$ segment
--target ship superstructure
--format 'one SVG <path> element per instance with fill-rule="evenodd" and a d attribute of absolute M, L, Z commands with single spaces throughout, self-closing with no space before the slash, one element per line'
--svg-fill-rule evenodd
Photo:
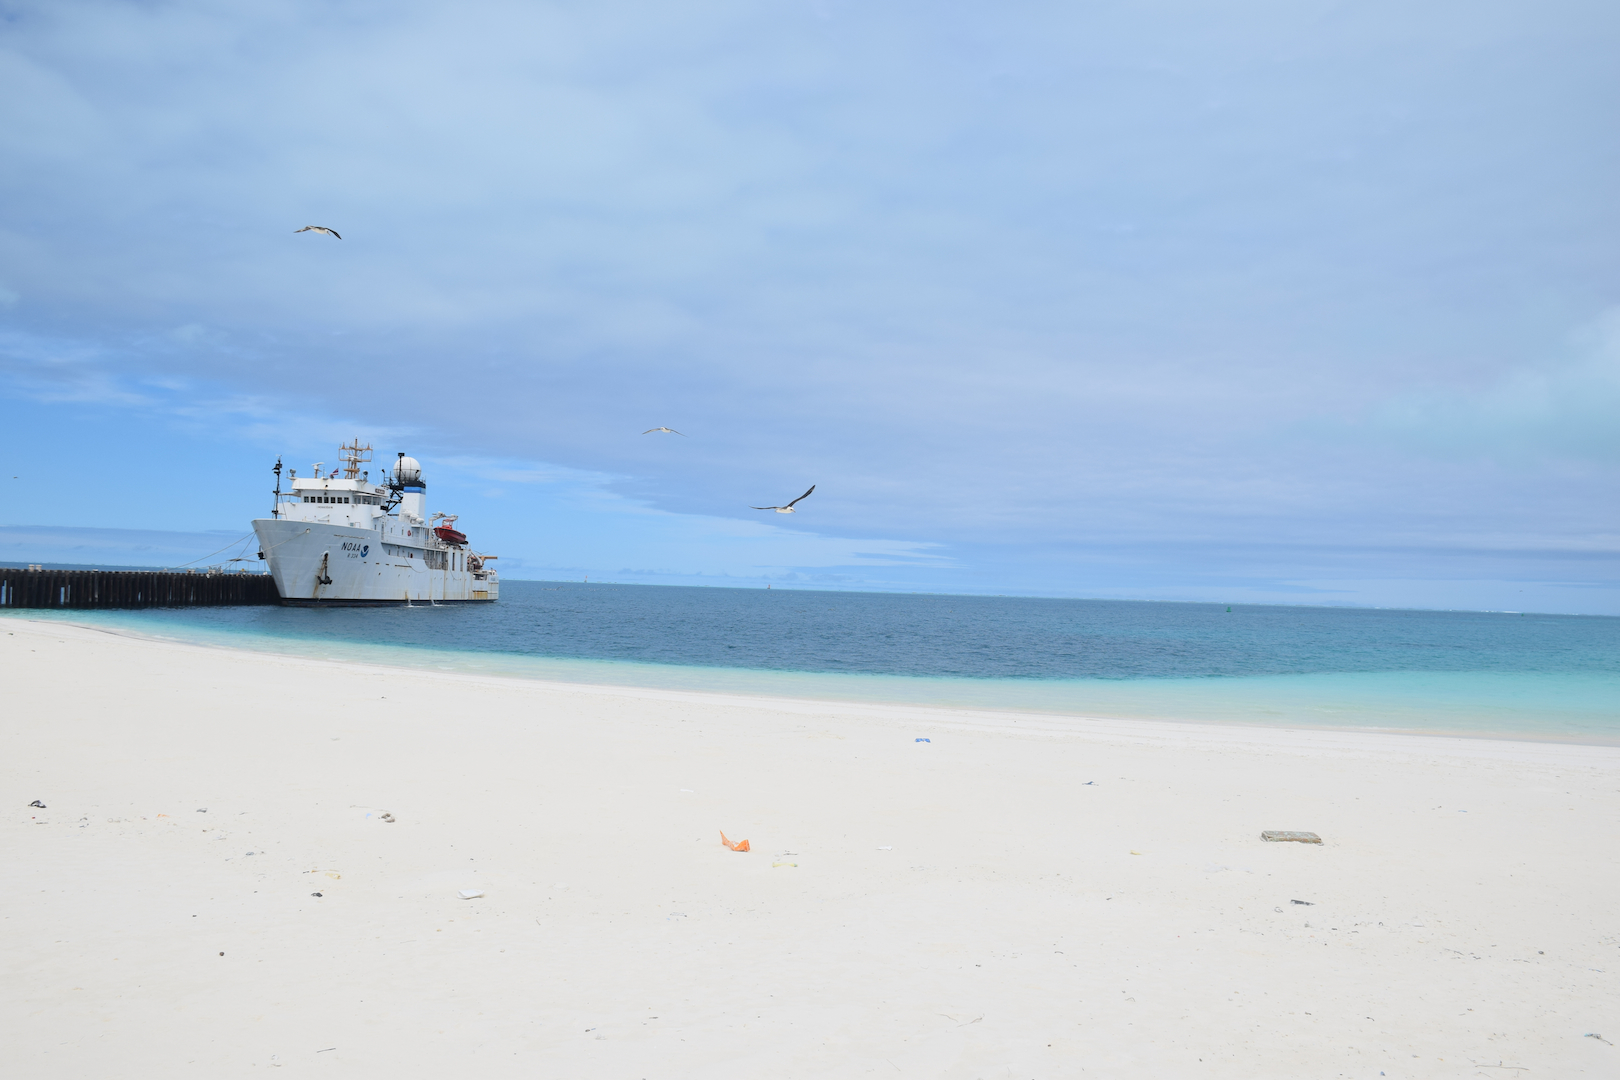
<path fill-rule="evenodd" d="M 419 461 L 400 452 L 391 473 L 383 472 L 380 482 L 371 482 L 367 468 L 372 448 L 357 441 L 340 448 L 340 465 L 327 474 L 319 461 L 307 478 L 288 471 L 290 492 L 281 489 L 281 463 L 277 461 L 275 503 L 271 517 L 253 520 L 253 527 L 283 603 L 351 605 L 444 602 L 488 602 L 498 599 L 498 573 L 488 564 L 497 557 L 472 550 L 452 515 L 426 513 L 426 486 Z"/>

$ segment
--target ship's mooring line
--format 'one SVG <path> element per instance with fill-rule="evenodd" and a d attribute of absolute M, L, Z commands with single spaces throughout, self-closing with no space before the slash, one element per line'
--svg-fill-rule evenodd
<path fill-rule="evenodd" d="M 220 553 L 224 551 L 229 550 L 246 541 L 252 538 L 254 534 L 250 532 L 218 550 L 193 560 L 191 562 L 179 564 L 176 569 L 182 568 L 193 565 Z"/>

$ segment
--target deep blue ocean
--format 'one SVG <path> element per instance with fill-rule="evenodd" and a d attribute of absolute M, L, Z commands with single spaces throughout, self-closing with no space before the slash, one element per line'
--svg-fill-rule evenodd
<path fill-rule="evenodd" d="M 265 607 L 54 613 L 50 617 L 164 638 L 365 662 L 607 684 L 1112 716 L 1532 736 L 1620 743 L 1620 619 L 1574 616 L 746 589 L 506 581 L 498 604 L 326 609 Z"/>

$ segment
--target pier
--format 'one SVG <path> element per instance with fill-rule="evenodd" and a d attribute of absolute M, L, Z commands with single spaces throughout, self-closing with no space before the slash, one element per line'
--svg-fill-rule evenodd
<path fill-rule="evenodd" d="M 0 568 L 0 608 L 44 608 L 77 609 L 253 605 L 279 604 L 280 596 L 270 574 L 149 571 L 56 570 Z"/>

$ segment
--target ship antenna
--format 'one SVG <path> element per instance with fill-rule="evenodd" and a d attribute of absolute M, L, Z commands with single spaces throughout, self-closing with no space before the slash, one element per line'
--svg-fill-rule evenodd
<path fill-rule="evenodd" d="M 345 479 L 354 480 L 359 478 L 361 465 L 371 461 L 372 445 L 361 446 L 357 438 L 350 444 L 340 445 L 340 460 L 343 466 Z"/>
<path fill-rule="evenodd" d="M 274 491 L 274 499 L 272 515 L 273 519 L 279 518 L 279 508 L 281 495 L 280 486 L 282 467 L 282 459 L 278 455 L 273 471 L 276 478 L 276 483 Z"/>

